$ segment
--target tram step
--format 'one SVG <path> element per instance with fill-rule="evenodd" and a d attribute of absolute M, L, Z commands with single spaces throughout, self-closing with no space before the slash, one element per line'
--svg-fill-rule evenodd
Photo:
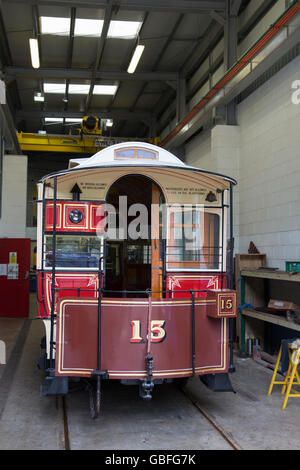
<path fill-rule="evenodd" d="M 41 397 L 45 396 L 54 395 L 66 395 L 68 392 L 68 378 L 66 377 L 50 377 L 50 376 L 45 378 L 40 387 L 40 395 Z"/>
<path fill-rule="evenodd" d="M 224 392 L 228 391 L 233 392 L 235 393 L 233 388 L 228 373 L 223 373 L 225 374 L 209 374 L 200 376 L 200 380 L 210 389 L 217 392 Z"/>

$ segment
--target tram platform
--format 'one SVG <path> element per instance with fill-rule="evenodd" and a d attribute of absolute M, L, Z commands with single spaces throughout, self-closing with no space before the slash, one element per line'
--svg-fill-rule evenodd
<path fill-rule="evenodd" d="M 243 449 L 252 450 L 299 450 L 300 423 L 298 418 L 299 400 L 290 400 L 286 409 L 281 410 L 282 396 L 278 387 L 268 398 L 267 393 L 273 370 L 266 369 L 249 358 L 243 359 L 235 355 L 236 372 L 230 376 L 236 393 L 218 393 L 210 391 L 196 378 L 190 379 L 184 390 L 184 395 L 174 384 L 155 386 L 152 401 L 146 402 L 139 398 L 137 388 L 123 385 L 113 382 L 103 384 L 103 400 L 101 417 L 94 421 L 90 419 L 88 393 L 82 389 L 69 395 L 67 399 L 68 426 L 71 449 L 146 449 L 185 449 L 194 450 L 231 449 L 216 432 L 187 397 L 191 396 L 200 408 L 204 410 L 226 430 Z M 43 323 L 34 319 L 34 301 L 29 320 L 0 318 L 1 339 L 7 343 L 7 365 L 0 365 L 0 449 L 65 449 L 63 421 L 63 413 L 60 403 L 53 397 L 40 398 L 39 389 L 43 374 L 36 365 L 40 350 L 40 339 L 43 334 Z"/>

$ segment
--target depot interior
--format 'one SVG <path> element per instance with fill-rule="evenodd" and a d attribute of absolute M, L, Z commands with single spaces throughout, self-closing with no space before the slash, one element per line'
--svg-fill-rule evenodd
<path fill-rule="evenodd" d="M 36 292 L 36 261 L 37 181 L 46 174 L 67 168 L 70 159 L 90 156 L 110 145 L 134 140 L 150 142 L 169 150 L 186 164 L 233 177 L 238 182 L 233 191 L 234 279 L 238 295 L 239 313 L 234 325 L 235 353 L 250 358 L 266 368 L 274 365 L 282 339 L 298 338 L 300 327 L 300 162 L 299 156 L 300 140 L 299 126 L 300 112 L 300 16 L 299 1 L 277 0 L 156 1 L 146 0 L 132 1 L 56 0 L 54 6 L 50 0 L 2 0 L 0 7 L 0 50 L 1 72 L 0 91 L 1 143 L 0 166 L 0 289 L 1 295 L 0 318 L 33 318 Z M 136 177 L 134 195 L 128 189 L 128 197 L 137 202 L 142 194 L 147 204 L 151 204 L 151 187 Z M 138 268 L 144 275 L 141 286 L 146 286 L 149 275 L 146 245 Z M 115 265 L 122 260 L 123 244 L 111 244 L 110 249 Z M 110 191 L 111 202 L 116 194 L 126 193 L 126 179 Z M 112 275 L 109 282 L 112 288 L 124 288 L 122 281 L 131 277 L 128 272 L 121 281 Z M 26 269 L 24 279 L 18 275 Z"/>

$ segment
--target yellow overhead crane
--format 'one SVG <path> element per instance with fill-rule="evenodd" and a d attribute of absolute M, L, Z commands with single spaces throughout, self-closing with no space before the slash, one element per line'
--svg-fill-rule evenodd
<path fill-rule="evenodd" d="M 26 152 L 27 151 L 54 152 L 83 153 L 93 154 L 105 147 L 120 142 L 117 139 L 105 138 L 97 136 L 85 135 L 80 136 L 31 133 L 17 132 L 17 136 L 21 150 Z"/>
<path fill-rule="evenodd" d="M 118 138 L 103 136 L 100 127 L 99 118 L 92 116 L 85 116 L 82 120 L 80 129 L 78 129 L 78 135 L 64 135 L 54 134 L 32 133 L 17 132 L 17 136 L 20 147 L 22 151 L 57 152 L 72 153 L 91 154 L 91 155 L 111 145 L 132 140 L 129 138 Z M 156 137 L 153 142 L 156 146 L 160 139 Z M 133 140 L 146 140 L 144 139 L 135 139 Z"/>

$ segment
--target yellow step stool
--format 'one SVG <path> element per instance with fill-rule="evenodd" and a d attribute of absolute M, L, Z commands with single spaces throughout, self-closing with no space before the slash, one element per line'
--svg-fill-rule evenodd
<path fill-rule="evenodd" d="M 289 366 L 285 377 L 283 381 L 276 381 L 276 377 L 280 362 L 282 353 L 282 345 L 281 345 L 278 356 L 274 371 L 268 392 L 268 396 L 270 396 L 274 385 L 282 385 L 281 395 L 285 395 L 283 404 L 282 409 L 286 409 L 287 402 L 290 397 L 300 397 L 300 392 L 295 391 L 292 387 L 294 385 L 300 385 L 300 377 L 297 370 L 297 367 L 299 363 L 300 355 L 300 339 L 288 344 L 289 362 Z"/>

